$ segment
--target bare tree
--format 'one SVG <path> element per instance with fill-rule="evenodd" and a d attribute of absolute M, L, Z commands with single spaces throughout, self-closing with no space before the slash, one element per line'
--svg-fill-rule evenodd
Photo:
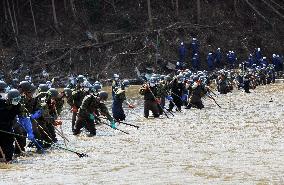
<path fill-rule="evenodd" d="M 77 19 L 76 12 L 75 3 L 74 5 L 74 0 L 70 0 L 70 4 L 72 12 L 74 19 Z"/>
<path fill-rule="evenodd" d="M 148 14 L 150 27 L 152 30 L 153 26 L 152 16 L 151 9 L 151 0 L 147 0 Z"/>
<path fill-rule="evenodd" d="M 176 16 L 179 16 L 179 2 L 180 1 L 176 0 Z"/>
<path fill-rule="evenodd" d="M 11 10 L 10 7 L 9 0 L 5 1 L 7 2 L 7 7 L 10 19 L 13 31 L 14 35 L 14 38 L 16 42 L 17 46 L 18 49 L 19 47 L 19 46 L 16 32 L 14 22 L 12 16 Z"/>
<path fill-rule="evenodd" d="M 58 22 L 56 14 L 55 4 L 54 0 L 51 0 L 52 2 L 53 16 L 55 28 L 59 29 L 58 28 Z"/>
<path fill-rule="evenodd" d="M 8 17 L 6 8 L 6 4 L 4 3 L 7 1 L 3 1 L 3 7 L 5 20 L 8 20 Z"/>
<path fill-rule="evenodd" d="M 37 32 L 36 24 L 33 10 L 32 6 L 32 2 L 33 1 L 29 0 L 31 13 L 32 15 L 33 22 L 35 34 L 38 35 Z"/>
<path fill-rule="evenodd" d="M 16 14 L 15 9 L 14 0 L 12 0 L 12 6 L 14 21 L 15 25 L 15 29 L 17 36 L 18 34 L 18 23 Z"/>

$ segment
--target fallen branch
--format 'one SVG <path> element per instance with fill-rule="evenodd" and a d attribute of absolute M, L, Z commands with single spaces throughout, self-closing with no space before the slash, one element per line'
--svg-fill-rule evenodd
<path fill-rule="evenodd" d="M 264 3 L 273 10 L 273 12 L 280 16 L 283 20 L 284 19 L 284 15 L 282 14 L 270 4 L 265 0 L 262 0 L 263 4 Z"/>
<path fill-rule="evenodd" d="M 269 0 L 281 9 L 284 10 L 284 7 L 280 5 L 273 0 Z"/>
<path fill-rule="evenodd" d="M 245 1 L 258 15 L 268 24 L 272 26 L 272 25 L 268 19 L 266 19 L 266 17 L 261 14 L 248 0 L 245 0 Z"/>

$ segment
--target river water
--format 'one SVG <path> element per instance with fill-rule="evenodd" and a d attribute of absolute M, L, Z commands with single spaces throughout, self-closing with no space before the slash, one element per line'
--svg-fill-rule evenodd
<path fill-rule="evenodd" d="M 88 158 L 79 158 L 74 154 L 56 149 L 49 150 L 46 155 L 36 154 L 30 151 L 26 156 L 18 158 L 17 162 L 12 164 L 0 164 L 0 184 L 102 184 L 230 184 L 255 184 L 260 185 L 271 184 L 284 185 L 284 84 L 278 84 L 259 87 L 249 94 L 238 91 L 225 95 L 218 95 L 217 100 L 222 108 L 217 107 L 211 99 L 205 99 L 204 103 L 206 108 L 202 110 L 184 110 L 180 113 L 178 112 L 169 119 L 165 117 L 158 119 L 146 119 L 142 117 L 142 105 L 139 99 L 132 102 L 139 107 L 134 111 L 127 110 L 127 122 L 140 126 L 139 130 L 125 125 L 119 125 L 118 128 L 128 131 L 130 135 L 115 131 L 103 125 L 98 127 L 98 136 L 90 138 L 83 133 L 78 137 L 73 136 L 70 131 L 70 113 L 65 109 L 63 117 L 67 118 L 63 123 L 64 131 L 70 141 L 68 145 L 69 147 L 88 154 Z M 63 140 L 59 137 L 59 143 L 63 144 Z"/>

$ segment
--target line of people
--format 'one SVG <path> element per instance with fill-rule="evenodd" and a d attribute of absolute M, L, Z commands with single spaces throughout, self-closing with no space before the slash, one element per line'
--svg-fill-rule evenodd
<path fill-rule="evenodd" d="M 146 82 L 142 86 L 139 90 L 139 93 L 144 96 L 144 117 L 148 118 L 151 110 L 153 117 L 158 117 L 168 112 L 172 112 L 174 107 L 177 111 L 181 111 L 183 105 L 185 109 L 196 108 L 200 109 L 204 108 L 202 100 L 204 98 L 209 98 L 215 102 L 217 106 L 221 107 L 216 101 L 214 97 L 215 93 L 211 89 L 211 84 L 216 84 L 217 90 L 220 94 L 226 94 L 231 92 L 234 88 L 239 90 L 243 89 L 245 93 L 250 93 L 250 89 L 254 89 L 259 85 L 264 85 L 274 83 L 277 75 L 277 73 L 273 64 L 259 66 L 253 65 L 250 67 L 244 63 L 239 65 L 239 68 L 231 69 L 225 69 L 213 71 L 192 71 L 188 69 L 182 70 L 178 70 L 175 76 L 165 75 L 153 74 L 151 78 Z M 168 101 L 168 107 L 166 107 L 166 101 Z"/>
<path fill-rule="evenodd" d="M 108 93 L 102 90 L 102 84 L 97 81 L 92 85 L 83 75 L 79 75 L 76 79 L 60 92 L 56 89 L 52 87 L 52 82 L 49 81 L 36 87 L 32 83 L 30 79 L 25 80 L 13 85 L 14 89 L 8 90 L 8 86 L 4 81 L 0 81 L 0 158 L 4 158 L 7 161 L 11 161 L 14 154 L 19 154 L 25 150 L 27 145 L 27 139 L 30 141 L 28 146 L 36 148 L 38 152 L 43 152 L 53 144 L 57 142 L 57 135 L 63 136 L 57 128 L 63 123 L 59 118 L 65 101 L 70 105 L 72 113 L 71 127 L 73 135 L 79 135 L 83 127 L 89 132 L 88 136 L 96 136 L 96 125 L 104 122 L 100 119 L 106 119 L 111 124 L 107 124 L 113 129 L 117 129 L 117 123 L 125 120 L 126 116 L 123 109 L 124 104 L 133 110 L 134 106 L 128 101 L 125 93 L 130 84 L 128 80 L 120 80 L 119 75 L 114 74 L 111 92 L 112 98 L 112 106 L 111 110 L 112 114 L 108 111 L 106 104 L 108 97 Z M 200 109 L 204 108 L 202 98 L 206 97 L 213 100 L 220 108 L 214 97 L 214 93 L 211 89 L 211 84 L 215 82 L 218 91 L 222 94 L 232 92 L 233 88 L 242 89 L 248 93 L 258 85 L 263 85 L 274 83 L 277 73 L 274 64 L 248 65 L 244 62 L 238 68 L 234 69 L 214 71 L 192 71 L 188 69 L 182 70 L 178 70 L 175 76 L 153 74 L 151 78 L 144 83 L 138 91 L 144 98 L 144 118 L 150 118 L 150 110 L 155 118 L 168 113 L 172 114 L 174 110 L 178 112 L 181 111 L 183 106 L 187 109 L 196 108 Z"/>
<path fill-rule="evenodd" d="M 96 130 L 95 123 L 101 122 L 99 117 L 102 116 L 106 117 L 110 122 L 110 126 L 115 129 L 117 120 L 111 116 L 105 104 L 108 97 L 108 93 L 104 91 L 101 91 L 101 84 L 98 82 L 91 84 L 80 74 L 76 79 L 76 84 L 72 88 L 68 87 L 64 88 L 60 93 L 57 89 L 53 88 L 49 81 L 36 87 L 29 81 L 22 81 L 18 84 L 13 86 L 13 89 L 9 89 L 7 84 L 3 81 L 0 81 L 0 159 L 8 162 L 12 160 L 13 156 L 25 152 L 26 147 L 35 147 L 37 152 L 42 153 L 58 141 L 57 137 L 60 136 L 65 139 L 63 132 L 58 128 L 62 125 L 62 121 L 59 118 L 65 101 L 71 106 L 72 116 L 72 131 L 74 135 L 79 135 L 83 126 L 89 132 L 89 136 L 93 136 L 96 135 Z M 27 143 L 27 138 L 31 142 Z"/>
<path fill-rule="evenodd" d="M 201 62 L 199 49 L 200 45 L 198 39 L 193 38 L 189 46 L 188 46 L 183 42 L 180 43 L 178 50 L 179 59 L 176 65 L 176 70 L 185 70 L 185 68 L 191 66 L 192 71 L 196 71 L 200 69 L 200 62 Z M 206 55 L 206 60 L 208 71 L 212 71 L 218 68 L 223 68 L 226 66 L 231 69 L 236 68 L 239 61 L 237 55 L 234 51 L 230 50 L 226 53 L 222 52 L 221 48 L 217 48 L 215 52 L 213 51 L 208 52 L 207 57 Z M 252 67 L 253 65 L 260 66 L 264 65 L 268 66 L 268 58 L 263 55 L 261 48 L 256 48 L 254 52 L 249 55 L 245 62 L 248 67 Z M 284 58 L 278 54 L 273 54 L 271 59 L 276 71 L 283 71 L 283 66 Z M 190 65 L 186 63 L 187 59 L 192 61 Z M 191 54 L 188 52 L 191 51 Z"/>

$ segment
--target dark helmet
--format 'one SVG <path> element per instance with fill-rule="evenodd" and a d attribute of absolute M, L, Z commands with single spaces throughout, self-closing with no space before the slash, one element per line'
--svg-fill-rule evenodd
<path fill-rule="evenodd" d="M 167 76 L 163 75 L 160 75 L 160 80 L 165 80 L 165 77 Z"/>
<path fill-rule="evenodd" d="M 168 75 L 166 76 L 165 77 L 166 82 L 167 81 L 171 81 L 173 79 Z"/>
<path fill-rule="evenodd" d="M 125 87 L 129 87 L 130 85 L 130 84 L 129 80 L 125 79 L 127 80 L 123 80 L 122 85 Z"/>
<path fill-rule="evenodd" d="M 179 81 L 183 81 L 184 80 L 184 76 L 182 74 L 178 74 L 180 75 L 177 75 L 177 80 Z"/>
<path fill-rule="evenodd" d="M 114 74 L 113 77 L 114 79 L 118 79 L 119 77 L 119 75 L 118 74 Z"/>
<path fill-rule="evenodd" d="M 7 84 L 3 81 L 0 81 L 0 91 L 2 91 L 6 89 L 7 88 Z"/>
<path fill-rule="evenodd" d="M 186 79 L 189 79 L 191 75 L 192 74 L 188 72 L 184 75 Z"/>
<path fill-rule="evenodd" d="M 49 95 L 50 93 L 51 98 L 54 98 L 58 97 L 59 94 L 57 90 L 58 89 L 52 88 L 51 87 L 48 91 Z"/>
<path fill-rule="evenodd" d="M 96 82 L 93 86 L 92 90 L 96 92 L 99 92 L 97 91 L 101 90 L 101 88 L 102 88 L 100 84 L 96 84 Z"/>
<path fill-rule="evenodd" d="M 198 81 L 199 80 L 199 76 L 195 75 L 193 78 L 193 81 Z"/>
<path fill-rule="evenodd" d="M 7 96 L 8 101 L 9 101 L 14 105 L 16 105 L 20 102 L 21 98 L 20 92 L 16 89 L 12 89 L 8 91 Z"/>
<path fill-rule="evenodd" d="M 15 77 L 12 81 L 12 86 L 16 88 L 18 84 L 19 80 L 16 78 Z"/>
<path fill-rule="evenodd" d="M 30 82 L 26 81 L 21 81 L 19 85 L 19 89 L 20 88 L 22 92 L 30 92 L 31 88 L 31 86 Z"/>
<path fill-rule="evenodd" d="M 46 92 L 50 89 L 49 88 L 46 84 L 40 84 L 38 88 L 38 91 L 41 92 Z"/>
<path fill-rule="evenodd" d="M 156 83 L 157 79 L 158 78 L 152 77 L 151 77 L 149 81 L 151 83 Z"/>
<path fill-rule="evenodd" d="M 67 97 L 73 96 L 72 95 L 72 90 L 69 88 L 64 88 L 64 92 Z"/>
<path fill-rule="evenodd" d="M 100 85 L 101 87 L 101 83 L 98 81 L 97 81 L 93 84 L 96 85 Z"/>
<path fill-rule="evenodd" d="M 108 98 L 108 93 L 104 91 L 100 92 L 99 95 L 100 99 L 106 101 Z"/>
<path fill-rule="evenodd" d="M 77 78 L 77 83 L 83 83 L 84 82 L 84 78 L 86 78 L 82 75 L 79 75 Z"/>
<path fill-rule="evenodd" d="M 31 84 L 31 87 L 29 92 L 34 93 L 35 93 L 36 89 L 37 89 L 35 85 L 33 84 Z"/>

